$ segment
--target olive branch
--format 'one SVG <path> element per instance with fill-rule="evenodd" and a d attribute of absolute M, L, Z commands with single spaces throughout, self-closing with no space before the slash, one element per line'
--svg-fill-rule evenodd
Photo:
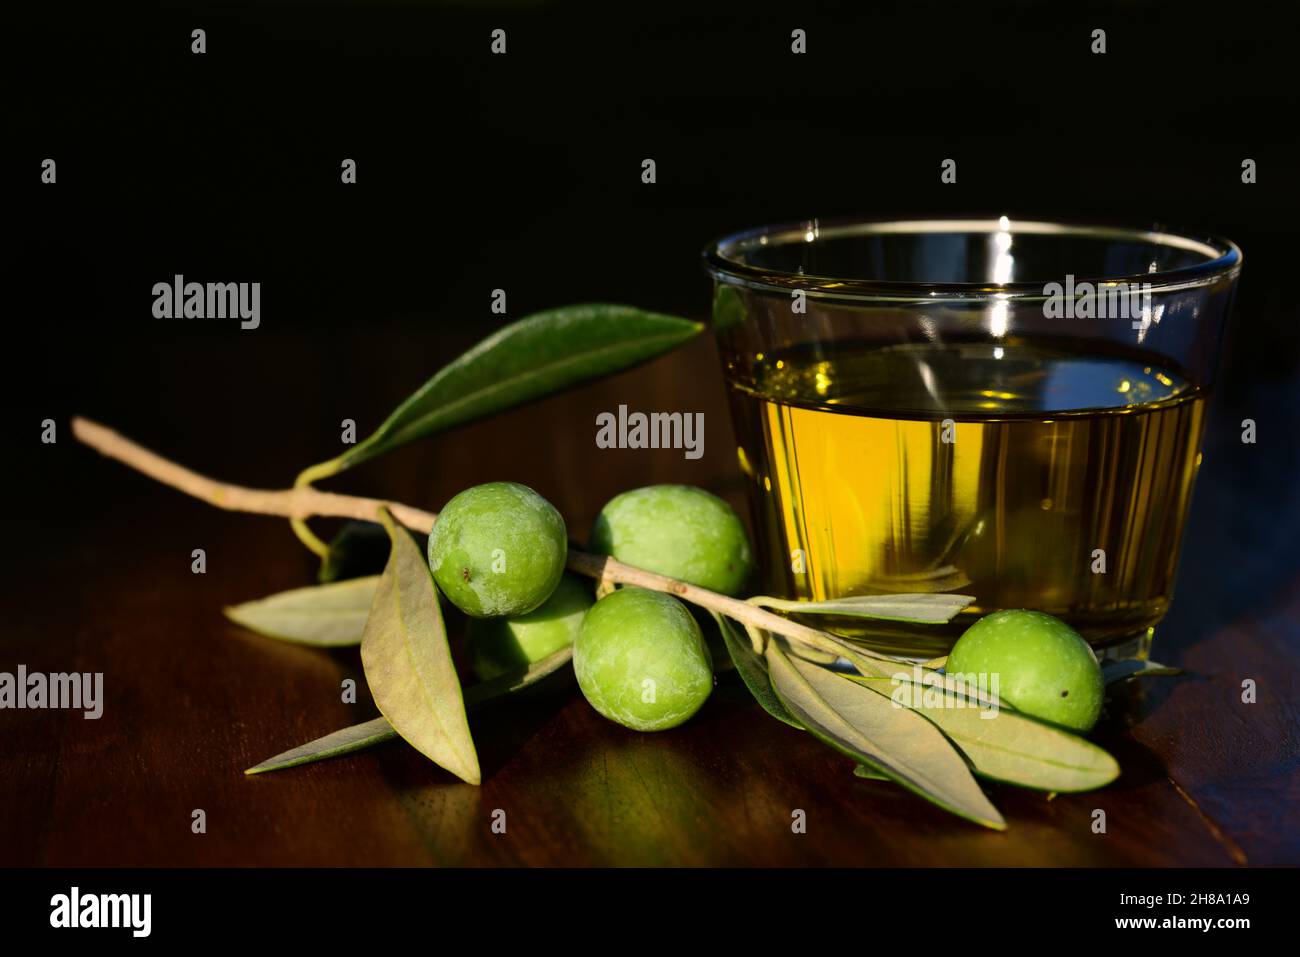
<path fill-rule="evenodd" d="M 327 492 L 308 486 L 272 490 L 252 488 L 219 481 L 200 474 L 146 448 L 106 426 L 85 417 L 74 417 L 71 424 L 74 436 L 85 445 L 165 485 L 224 510 L 304 520 L 317 517 L 380 522 L 381 509 L 387 509 L 398 522 L 418 533 L 429 534 L 438 518 L 436 513 L 381 499 Z M 629 585 L 664 592 L 749 626 L 780 635 L 819 650 L 833 652 L 837 646 L 825 633 L 768 611 L 751 602 L 730 597 L 600 555 L 569 549 L 566 567 L 573 572 L 595 579 L 600 586 Z"/>

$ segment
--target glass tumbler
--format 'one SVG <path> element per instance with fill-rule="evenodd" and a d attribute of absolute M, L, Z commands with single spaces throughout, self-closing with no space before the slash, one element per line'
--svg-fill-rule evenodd
<path fill-rule="evenodd" d="M 917 658 L 940 657 L 975 618 L 1003 608 L 1031 608 L 1059 616 L 1080 632 L 1102 656 L 1147 654 L 1154 626 L 1169 608 L 1221 340 L 1241 263 L 1241 251 L 1229 240 L 1161 231 L 1016 221 L 997 220 L 819 221 L 755 229 L 723 238 L 705 249 L 706 268 L 714 279 L 713 316 L 752 516 L 764 590 L 782 598 L 814 601 L 860 595 L 943 592 L 973 596 L 972 604 L 941 626 L 816 615 L 816 624 L 881 651 Z"/>

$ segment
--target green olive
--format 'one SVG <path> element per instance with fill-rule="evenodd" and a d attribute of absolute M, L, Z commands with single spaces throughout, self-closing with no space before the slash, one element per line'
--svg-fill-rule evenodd
<path fill-rule="evenodd" d="M 600 714 L 620 724 L 641 731 L 659 731 L 685 723 L 703 704 L 713 689 L 712 663 L 698 624 L 682 603 L 668 594 L 637 588 L 623 588 L 599 600 L 587 613 L 574 648 L 573 668 L 584 696 Z"/>
<path fill-rule="evenodd" d="M 949 675 L 966 675 L 968 683 L 984 676 L 998 696 L 1017 711 L 1085 734 L 1098 720 L 1104 699 L 1104 678 L 1092 649 L 1079 634 L 1062 620 L 1041 612 L 1025 610 L 1003 610 L 984 617 L 968 628 L 950 651 L 944 670 Z"/>
<path fill-rule="evenodd" d="M 471 662 L 476 674 L 485 681 L 504 674 L 522 670 L 574 642 L 579 632 L 586 612 L 595 601 L 591 582 L 566 573 L 552 594 L 540 607 L 524 615 L 507 618 L 470 619 L 467 630 Z"/>
<path fill-rule="evenodd" d="M 596 519 L 591 536 L 591 551 L 610 555 L 619 561 L 727 595 L 738 595 L 753 571 L 754 560 L 744 526 L 736 512 L 723 500 L 699 488 L 683 485 L 655 485 L 621 493 L 606 504 Z"/>
<path fill-rule="evenodd" d="M 495 482 L 471 487 L 452 498 L 440 513 L 428 542 L 429 566 L 436 583 L 450 601 L 468 615 L 478 618 L 522 615 L 539 607 L 553 592 L 561 578 L 567 557 L 567 536 L 563 517 L 545 498 L 526 486 L 508 482 Z"/>

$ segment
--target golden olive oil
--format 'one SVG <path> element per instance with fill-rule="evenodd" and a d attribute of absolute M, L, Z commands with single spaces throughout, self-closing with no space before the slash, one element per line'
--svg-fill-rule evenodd
<path fill-rule="evenodd" d="M 1137 638 L 1162 617 L 1170 600 L 1182 532 L 1199 458 L 1205 398 L 1180 372 L 1143 353 L 1080 354 L 1050 343 L 1009 339 L 1001 344 L 800 347 L 774 355 L 725 356 L 740 458 L 759 536 L 760 561 L 769 593 L 810 600 L 889 592 L 946 591 L 974 595 L 977 601 L 949 625 L 915 625 L 818 616 L 815 623 L 884 650 L 923 657 L 943 655 L 973 619 L 1001 608 L 1032 608 L 1062 617 L 1099 648 Z"/>

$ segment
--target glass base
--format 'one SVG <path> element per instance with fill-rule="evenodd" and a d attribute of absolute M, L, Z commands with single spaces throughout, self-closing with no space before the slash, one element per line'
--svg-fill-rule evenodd
<path fill-rule="evenodd" d="M 1155 630 L 1152 626 L 1132 638 L 1108 646 L 1104 648 L 1093 648 L 1100 662 L 1104 662 L 1112 660 L 1135 659 L 1145 661 L 1149 659 Z"/>

